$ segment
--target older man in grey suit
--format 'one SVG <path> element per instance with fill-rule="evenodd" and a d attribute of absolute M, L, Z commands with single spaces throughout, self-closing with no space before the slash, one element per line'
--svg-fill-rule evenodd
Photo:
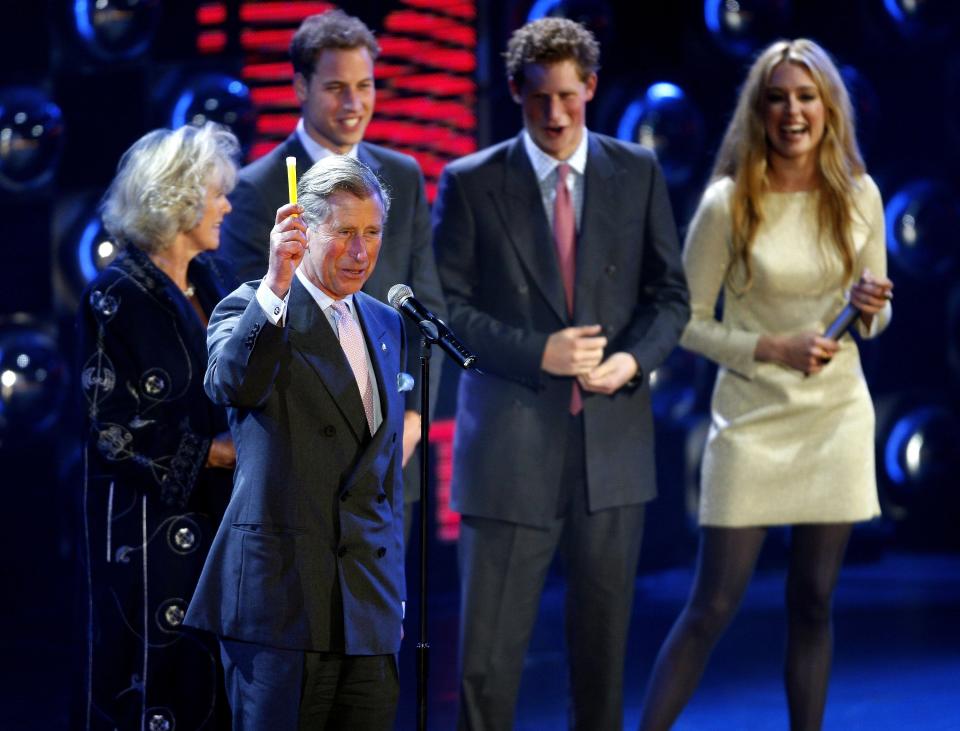
<path fill-rule="evenodd" d="M 389 201 L 376 176 L 359 161 L 339 155 L 319 161 L 299 181 L 299 204 L 280 207 L 270 237 L 269 268 L 261 281 L 243 285 L 217 305 L 209 323 L 206 392 L 215 402 L 225 405 L 237 450 L 237 471 L 231 500 L 210 552 L 184 623 L 218 634 L 235 729 L 360 728 L 389 730 L 394 718 L 399 687 L 395 654 L 399 651 L 404 594 L 401 465 L 403 399 L 397 388 L 406 348 L 398 313 L 359 291 L 376 265 Z"/>
<path fill-rule="evenodd" d="M 220 255 L 245 279 L 260 278 L 266 266 L 268 251 L 262 232 L 271 227 L 276 210 L 287 200 L 285 157 L 295 156 L 300 173 L 325 156 L 342 154 L 357 158 L 373 170 L 388 185 L 394 206 L 383 235 L 383 252 L 377 268 L 364 285 L 363 291 L 386 303 L 389 287 L 400 282 L 410 285 L 420 301 L 440 318 L 446 315 L 430 239 L 430 224 L 423 176 L 414 158 L 363 140 L 375 107 L 374 62 L 380 50 L 374 35 L 362 21 L 337 9 L 306 17 L 292 38 L 289 52 L 294 71 L 293 86 L 302 111 L 296 130 L 271 152 L 242 169 L 237 186 L 230 197 L 234 212 L 224 220 Z M 418 357 L 419 334 L 409 331 L 407 371 L 417 379 L 414 388 L 407 393 L 403 445 L 405 496 L 409 504 L 419 497 L 419 458 L 415 450 L 420 437 Z M 436 367 L 431 382 L 431 403 L 436 403 L 441 369 Z"/>
<path fill-rule="evenodd" d="M 574 728 L 596 731 L 622 729 L 622 678 L 626 640 L 646 502 L 655 495 L 653 433 L 648 376 L 672 350 L 690 314 L 678 243 L 663 176 L 648 150 L 585 130 L 585 107 L 596 90 L 599 47 L 590 32 L 572 21 L 553 18 L 532 22 L 512 35 L 507 54 L 510 90 L 523 111 L 524 129 L 520 136 L 455 162 L 444 171 L 434 211 L 434 236 L 452 326 L 477 356 L 487 375 L 464 373 L 460 382 L 454 451 L 453 506 L 463 514 L 461 540 L 461 729 L 510 729 L 525 655 L 548 567 L 559 549 L 567 568 L 567 629 Z"/>

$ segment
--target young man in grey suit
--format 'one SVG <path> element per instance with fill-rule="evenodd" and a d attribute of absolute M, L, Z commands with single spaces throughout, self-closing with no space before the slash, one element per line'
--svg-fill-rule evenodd
<path fill-rule="evenodd" d="M 585 111 L 596 90 L 599 48 L 591 33 L 573 21 L 551 18 L 530 23 L 512 34 L 506 55 L 510 91 L 522 110 L 524 129 L 519 136 L 450 164 L 443 174 L 434 210 L 434 240 L 452 327 L 479 358 L 486 375 L 467 372 L 460 379 L 454 455 L 453 507 L 461 513 L 460 729 L 511 729 L 525 654 L 548 569 L 557 550 L 564 560 L 567 580 L 566 634 L 570 673 L 572 727 L 597 731 L 622 729 L 622 680 L 625 648 L 646 502 L 655 496 L 653 426 L 647 377 L 672 351 L 690 314 L 676 231 L 663 177 L 650 151 L 585 130 Z"/>
<path fill-rule="evenodd" d="M 442 318 L 446 314 L 430 240 L 430 224 L 422 174 L 414 158 L 362 141 L 375 106 L 374 62 L 380 50 L 373 34 L 363 22 L 336 9 L 304 19 L 291 41 L 290 54 L 294 70 L 293 86 L 301 107 L 301 118 L 294 133 L 268 154 L 242 169 L 237 185 L 230 198 L 234 211 L 223 223 L 220 252 L 243 280 L 261 277 L 268 261 L 264 233 L 271 228 L 276 210 L 287 200 L 286 157 L 295 156 L 299 174 L 327 155 L 343 154 L 355 157 L 372 169 L 385 183 L 393 199 L 393 212 L 383 234 L 383 254 L 376 270 L 362 290 L 386 303 L 389 288 L 396 283 L 407 283 L 426 307 Z M 408 336 L 408 362 L 404 370 L 414 377 L 416 386 L 407 393 L 403 447 L 405 495 L 408 503 L 417 500 L 419 493 L 419 463 L 415 451 L 420 437 L 419 336 L 411 330 Z M 436 365 L 431 383 L 431 403 L 436 403 L 441 369 Z"/>
<path fill-rule="evenodd" d="M 400 644 L 404 594 L 401 463 L 403 400 L 397 385 L 405 355 L 405 342 L 398 313 L 360 291 L 377 264 L 389 200 L 372 171 L 351 157 L 333 156 L 316 163 L 299 181 L 299 204 L 280 207 L 270 234 L 269 264 L 263 280 L 243 284 L 213 310 L 208 329 L 209 360 L 204 389 L 216 403 L 226 406 L 237 453 L 237 468 L 232 496 L 184 622 L 219 635 L 234 731 L 340 728 L 391 729 L 399 693 L 396 659 Z"/>

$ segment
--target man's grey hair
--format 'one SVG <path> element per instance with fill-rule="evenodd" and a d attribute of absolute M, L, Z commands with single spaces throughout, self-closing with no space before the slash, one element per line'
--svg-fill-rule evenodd
<path fill-rule="evenodd" d="M 329 198 L 336 193 L 347 192 L 361 199 L 376 197 L 380 199 L 385 219 L 390 205 L 390 196 L 385 187 L 374 172 L 366 165 L 355 158 L 345 155 L 329 155 L 313 165 L 300 179 L 298 186 L 298 203 L 304 208 L 303 219 L 309 225 L 317 225 L 327 220 L 331 212 Z"/>

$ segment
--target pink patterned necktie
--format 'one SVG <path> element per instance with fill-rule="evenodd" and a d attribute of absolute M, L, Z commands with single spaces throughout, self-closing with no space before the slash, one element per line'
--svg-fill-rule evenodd
<path fill-rule="evenodd" d="M 338 334 L 341 346 L 353 371 L 361 397 L 370 433 L 374 433 L 374 414 L 372 384 L 368 367 L 366 351 L 363 336 L 359 326 L 350 313 L 347 303 L 343 301 L 335 301 L 332 306 L 336 315 Z"/>
<path fill-rule="evenodd" d="M 570 168 L 568 164 L 562 163 L 556 167 L 557 174 L 556 179 L 553 228 L 558 261 L 566 298 L 568 314 L 573 317 L 576 257 L 576 222 L 571 193 L 566 182 Z M 571 398 L 569 408 L 571 414 L 576 415 L 582 410 L 582 398 L 579 385 L 574 379 L 572 386 Z"/>

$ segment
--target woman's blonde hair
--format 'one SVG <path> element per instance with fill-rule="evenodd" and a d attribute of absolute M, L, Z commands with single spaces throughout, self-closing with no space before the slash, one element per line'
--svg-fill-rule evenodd
<path fill-rule="evenodd" d="M 764 50 L 753 64 L 742 87 L 733 116 L 724 135 L 712 175 L 713 181 L 728 176 L 735 182 L 731 204 L 734 255 L 728 277 L 738 262 L 745 276 L 743 290 L 749 289 L 752 282 L 751 251 L 758 228 L 763 221 L 762 196 L 768 189 L 768 145 L 764 122 L 765 91 L 775 67 L 785 62 L 801 66 L 809 73 L 817 87 L 825 110 L 825 128 L 818 152 L 819 197 L 818 220 L 820 230 L 828 232 L 843 264 L 846 282 L 852 278 L 855 257 L 851 229 L 857 178 L 865 173 L 865 167 L 857 145 L 852 105 L 839 71 L 825 50 L 807 38 L 789 41 L 778 41 Z"/>
<path fill-rule="evenodd" d="M 235 184 L 237 172 L 235 159 L 239 152 L 239 144 L 232 132 L 220 125 L 209 122 L 200 127 L 187 125 L 175 130 L 161 129 L 147 133 L 131 146 L 121 158 L 116 175 L 103 199 L 101 213 L 105 227 L 121 246 L 134 245 L 150 255 L 170 245 L 178 233 L 189 231 L 198 224 L 203 214 L 208 185 L 217 185 L 228 193 Z"/>

